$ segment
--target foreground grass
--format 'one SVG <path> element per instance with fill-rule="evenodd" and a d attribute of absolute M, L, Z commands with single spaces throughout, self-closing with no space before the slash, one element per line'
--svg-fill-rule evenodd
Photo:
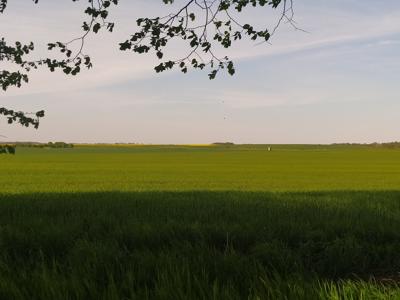
<path fill-rule="evenodd" d="M 400 192 L 364 191 L 281 193 L 224 191 L 226 192 L 190 191 L 184 192 L 137 192 L 4 194 L 0 196 L 0 299 L 400 299 L 399 271 L 400 267 Z"/>

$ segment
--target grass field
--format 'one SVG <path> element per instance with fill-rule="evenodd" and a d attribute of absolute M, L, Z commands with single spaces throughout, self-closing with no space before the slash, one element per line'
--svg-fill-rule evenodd
<path fill-rule="evenodd" d="M 363 146 L 293 146 L 275 145 L 270 153 L 265 146 L 119 146 L 82 146 L 64 150 L 17 148 L 17 156 L 0 156 L 1 173 L 0 212 L 0 299 L 400 299 L 400 149 Z"/>
<path fill-rule="evenodd" d="M 274 146 L 271 152 L 266 151 L 266 146 L 203 147 L 180 146 L 80 147 L 71 150 L 18 148 L 16 156 L 1 156 L 0 161 L 2 170 L 0 177 L 4 193 L 111 191 L 227 191 L 286 191 L 377 190 L 396 190 L 400 188 L 400 149 L 391 149 L 356 146 Z"/>

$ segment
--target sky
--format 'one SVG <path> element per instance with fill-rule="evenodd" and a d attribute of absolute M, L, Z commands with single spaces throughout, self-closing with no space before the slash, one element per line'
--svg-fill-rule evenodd
<path fill-rule="evenodd" d="M 354 142 L 362 143 L 400 141 L 400 2 L 396 0 L 377 1 L 373 0 L 320 0 L 294 1 L 296 25 L 307 32 L 296 30 L 288 24 L 282 24 L 268 44 L 258 44 L 248 41 L 242 41 L 230 49 L 217 49 L 221 56 L 227 55 L 234 59 L 237 72 L 233 77 L 223 73 L 212 81 L 208 80 L 207 72 L 192 71 L 185 75 L 178 71 L 156 74 L 153 69 L 157 61 L 154 57 L 119 51 L 118 44 L 137 30 L 135 23 L 137 17 L 166 15 L 177 10 L 186 1 L 176 0 L 174 5 L 164 5 L 161 0 L 121 1 L 119 6 L 111 11 L 110 19 L 116 22 L 115 32 L 89 36 L 84 51 L 93 57 L 94 68 L 75 77 L 67 77 L 62 74 L 41 70 L 31 73 L 29 85 L 0 92 L 0 106 L 29 112 L 43 109 L 47 112 L 38 130 L 17 125 L 7 125 L 3 117 L 0 122 L 0 139 L 12 141 L 57 141 L 89 143 L 203 144 L 217 142 L 252 143 L 331 143 Z M 7 40 L 34 41 L 37 48 L 36 57 L 46 56 L 46 43 L 59 40 L 64 41 L 72 39 L 81 33 L 80 25 L 85 19 L 83 11 L 88 2 L 41 0 L 37 6 L 30 1 L 16 0 L 10 3 L 4 15 L 0 15 L 0 29 Z M 271 29 L 278 20 L 279 12 L 267 9 L 249 9 L 237 16 L 243 23 L 252 22 L 260 28 L 267 26 Z M 172 59 L 183 55 L 187 49 L 176 43 L 167 51 Z M 0 69 L 9 67 L 0 62 Z"/>

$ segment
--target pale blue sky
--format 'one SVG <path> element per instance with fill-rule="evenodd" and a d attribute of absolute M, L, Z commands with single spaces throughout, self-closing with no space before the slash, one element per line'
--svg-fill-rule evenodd
<path fill-rule="evenodd" d="M 122 3 L 113 13 L 117 28 L 115 33 L 91 37 L 85 51 L 93 56 L 95 68 L 74 79 L 41 71 L 32 75 L 30 84 L 20 89 L 13 89 L 0 94 L 0 105 L 30 111 L 45 109 L 47 114 L 39 130 L 22 128 L 16 125 L 8 126 L 0 119 L 0 133 L 14 140 L 90 142 L 193 143 L 207 143 L 219 141 L 231 141 L 237 143 L 315 143 L 392 141 L 400 139 L 400 2 L 396 0 L 375 1 L 343 0 L 295 0 L 296 22 L 309 33 L 297 32 L 287 25 L 281 27 L 269 45 L 256 46 L 246 41 L 223 53 L 236 58 L 237 74 L 233 77 L 223 75 L 214 81 L 209 81 L 205 72 L 191 72 L 187 76 L 175 71 L 157 76 L 153 71 L 154 58 L 118 52 L 117 43 L 135 31 L 135 19 L 140 16 L 165 15 L 175 8 L 163 5 L 161 0 L 153 1 L 136 0 Z M 83 16 L 81 8 L 87 3 L 75 4 L 65 1 L 42 0 L 37 7 L 29 1 L 18 0 L 11 3 L 5 15 L 0 17 L 0 28 L 7 39 L 37 40 L 38 52 L 43 54 L 46 41 L 67 40 L 77 35 Z M 260 24 L 273 24 L 278 16 L 267 11 L 250 11 L 241 18 Z M 170 55 L 177 55 L 178 50 L 172 49 Z M 176 6 L 185 2 L 177 1 Z"/>

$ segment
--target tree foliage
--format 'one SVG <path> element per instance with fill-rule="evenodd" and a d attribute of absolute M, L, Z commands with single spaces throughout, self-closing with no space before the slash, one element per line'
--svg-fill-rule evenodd
<path fill-rule="evenodd" d="M 14 145 L 4 144 L 0 144 L 0 154 L 15 154 L 16 152 L 16 146 Z"/>
<path fill-rule="evenodd" d="M 139 18 L 136 22 L 140 29 L 118 45 L 121 51 L 131 51 L 140 54 L 154 53 L 160 61 L 154 68 L 157 73 L 176 68 L 185 73 L 190 69 L 207 69 L 209 78 L 214 79 L 220 70 L 225 70 L 232 76 L 235 72 L 234 62 L 226 56 L 222 57 L 217 56 L 214 50 L 217 46 L 228 49 L 236 41 L 246 38 L 255 41 L 267 42 L 275 32 L 281 22 L 286 21 L 296 28 L 293 19 L 293 0 L 187 0 L 178 11 L 161 17 L 149 18 Z M 111 8 L 119 4 L 119 0 L 88 0 L 89 4 L 84 12 L 88 18 L 82 25 L 83 35 L 66 42 L 58 41 L 47 43 L 48 51 L 57 51 L 63 55 L 61 59 L 48 58 L 36 60 L 30 60 L 26 57 L 36 49 L 33 42 L 24 43 L 20 42 L 10 43 L 3 38 L 0 39 L 0 61 L 6 61 L 17 66 L 20 70 L 0 70 L 0 86 L 5 91 L 10 87 L 20 87 L 29 81 L 29 72 L 43 66 L 53 72 L 58 69 L 67 75 L 75 76 L 84 68 L 91 69 L 92 61 L 89 55 L 84 54 L 85 38 L 91 33 L 96 34 L 103 30 L 113 32 L 115 23 L 109 20 L 109 13 Z M 280 17 L 275 27 L 270 30 L 266 29 L 258 29 L 248 23 L 243 23 L 232 16 L 241 12 L 249 6 L 256 7 L 270 7 L 274 9 L 281 7 Z M 31 118 L 22 112 L 17 112 L 4 108 L 0 108 L 0 113 L 8 118 L 9 123 L 17 122 L 25 126 L 33 125 L 36 129 L 39 124 L 39 119 L 45 115 L 43 111 L 35 113 L 35 118 Z M 187 55 L 178 59 L 165 58 L 165 49 L 173 40 L 182 40 L 187 46 Z M 5 13 L 7 6 L 8 0 L 0 0 L 0 13 Z M 161 0 L 166 4 L 172 4 L 175 0 Z M 40 0 L 32 0 L 35 5 Z M 77 43 L 78 47 L 71 46 Z"/>
<path fill-rule="evenodd" d="M 44 111 L 39 111 L 35 113 L 27 113 L 19 111 L 10 110 L 3 107 L 0 107 L 0 115 L 2 115 L 6 117 L 8 121 L 9 124 L 16 122 L 28 128 L 31 124 L 36 130 L 39 126 L 40 120 L 40 118 L 44 117 Z"/>

